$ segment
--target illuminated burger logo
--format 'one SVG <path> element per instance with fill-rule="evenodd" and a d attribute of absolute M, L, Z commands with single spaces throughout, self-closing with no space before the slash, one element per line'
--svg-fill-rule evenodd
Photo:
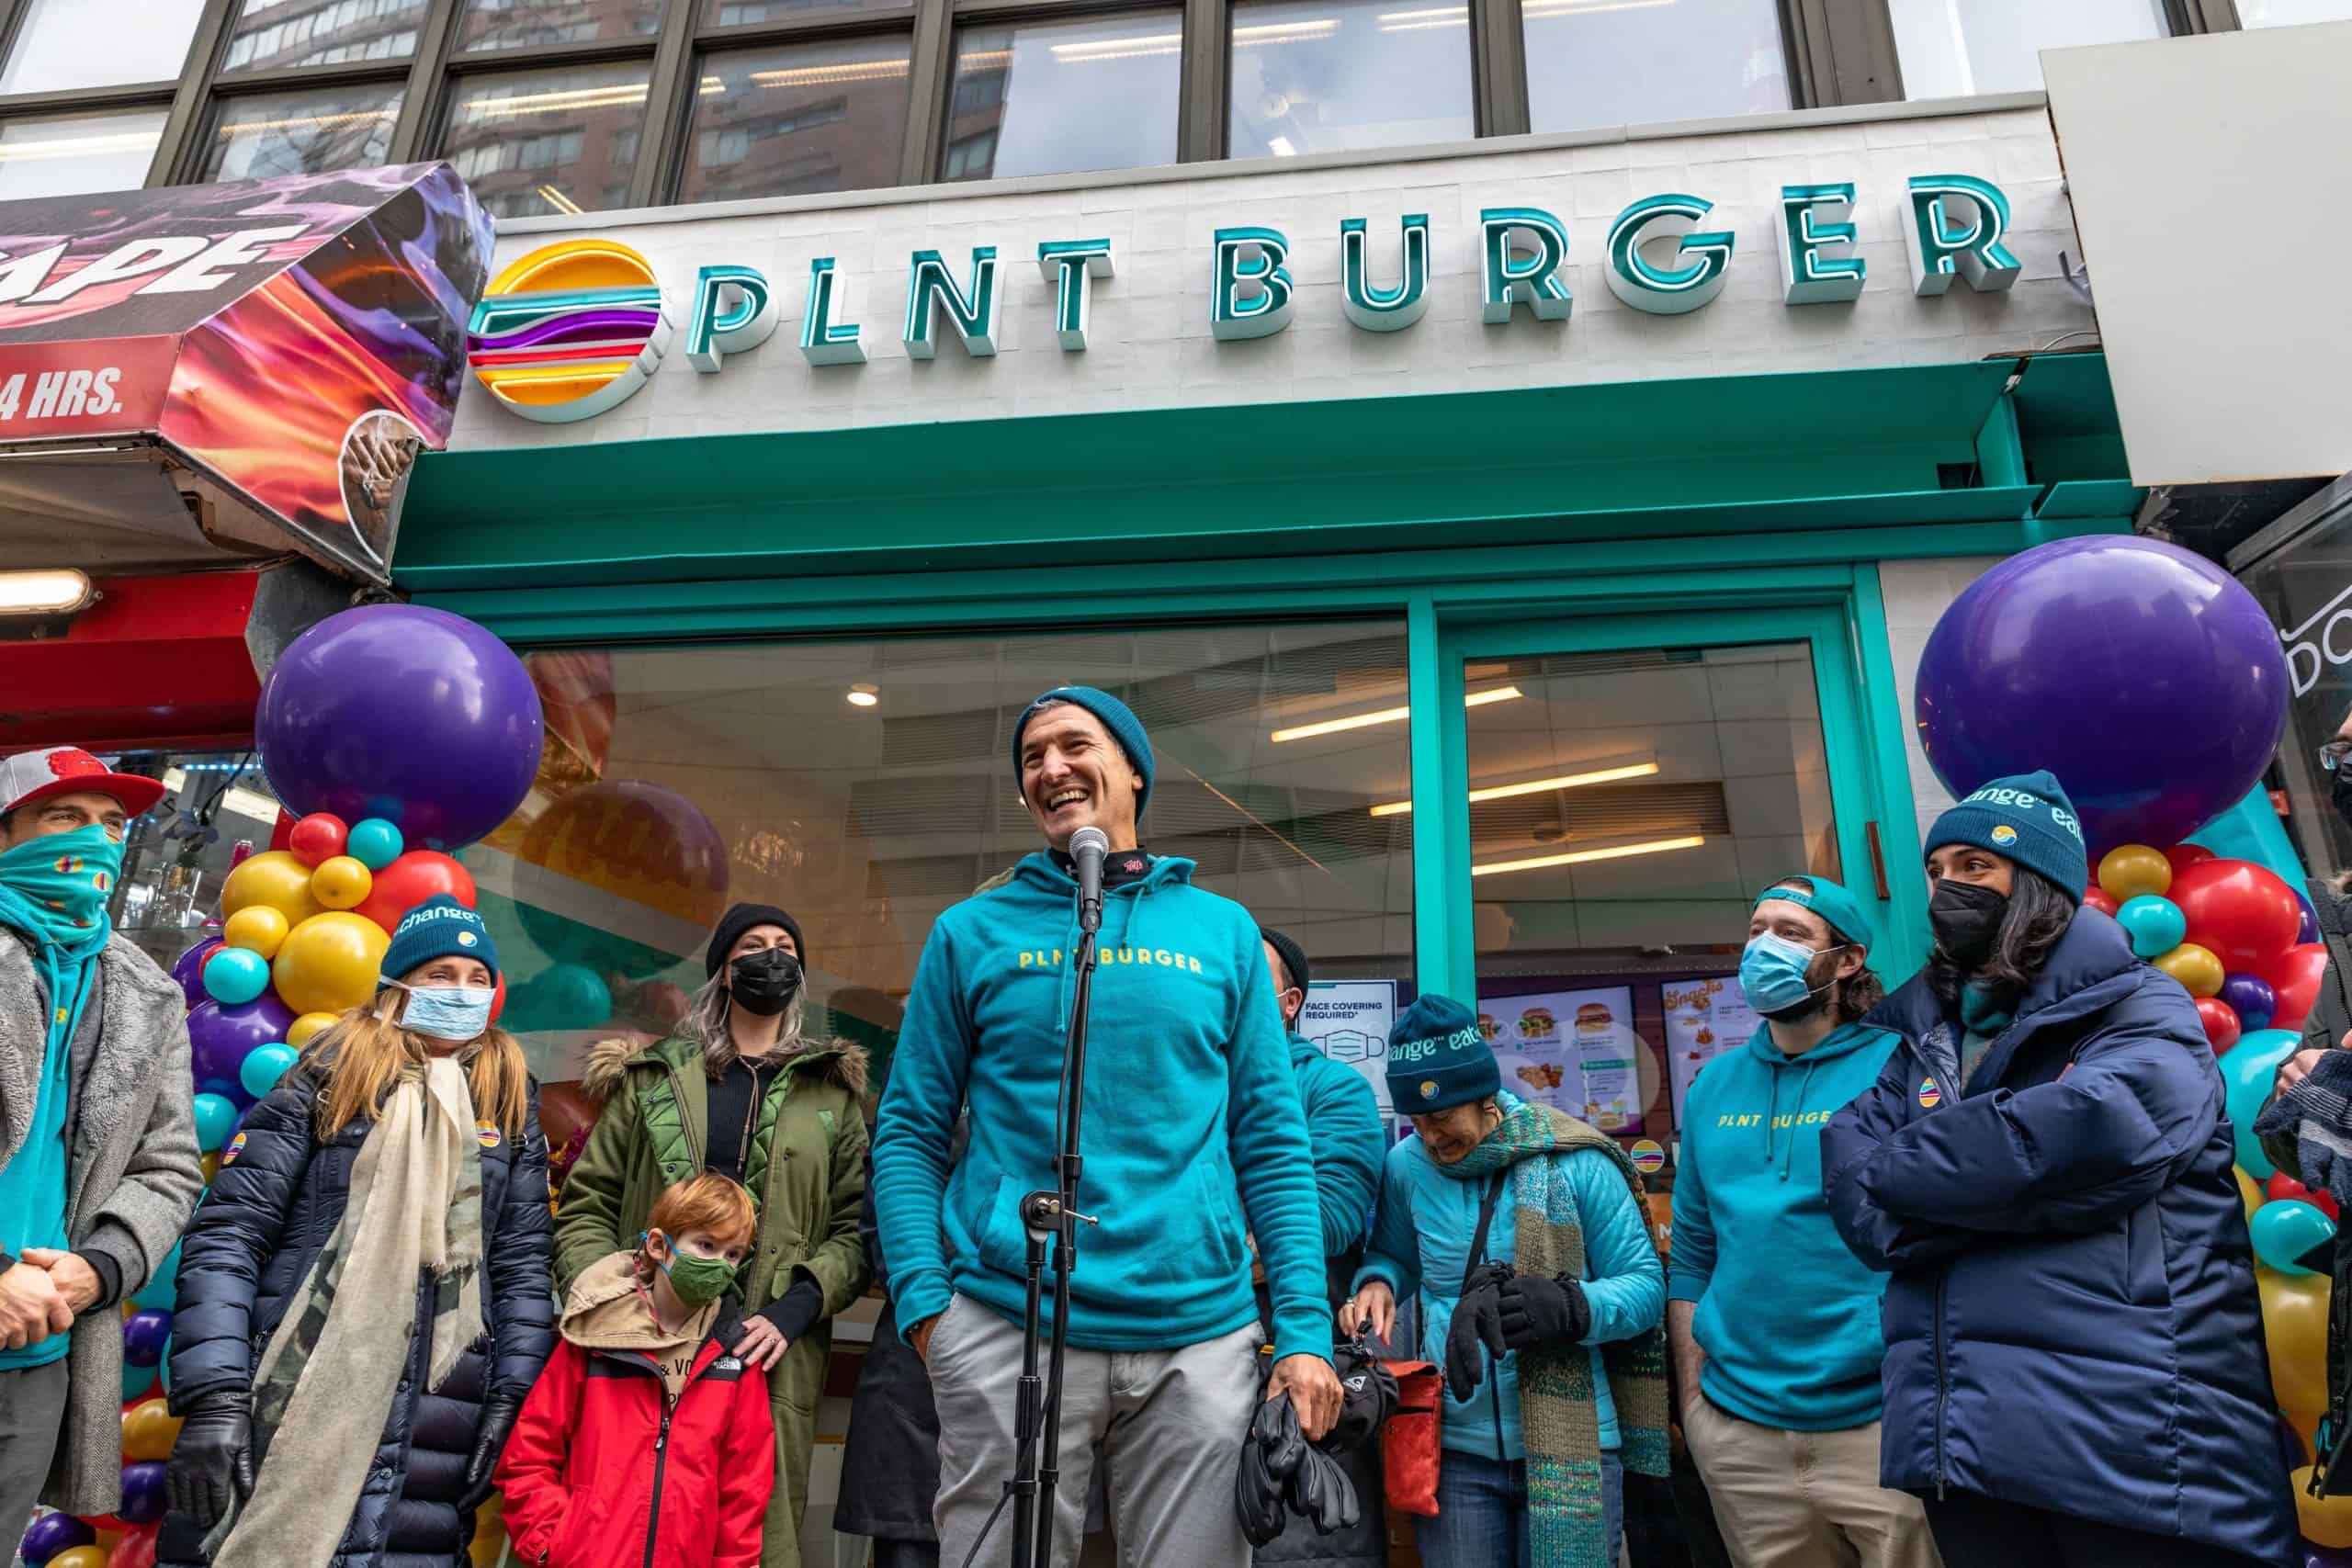
<path fill-rule="evenodd" d="M 1613 1015 L 1605 1005 L 1594 1001 L 1578 1006 L 1576 1016 L 1576 1028 L 1578 1033 L 1605 1033 L 1613 1027 Z"/>
<path fill-rule="evenodd" d="M 585 419 L 618 405 L 645 383 L 659 364 L 674 331 L 668 302 L 649 263 L 630 247 L 605 240 L 578 240 L 540 247 L 499 272 L 469 321 L 468 363 L 483 388 L 513 412 L 541 423 L 560 423 Z"/>

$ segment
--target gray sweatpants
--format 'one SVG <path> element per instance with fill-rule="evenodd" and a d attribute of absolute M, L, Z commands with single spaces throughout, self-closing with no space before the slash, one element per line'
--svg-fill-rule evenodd
<path fill-rule="evenodd" d="M 62 1423 L 69 1383 L 68 1362 L 63 1358 L 37 1367 L 0 1371 L 0 1563 L 12 1558 L 51 1470 Z"/>
<path fill-rule="evenodd" d="M 1240 1448 L 1261 1392 L 1262 1332 L 1255 1323 L 1224 1337 L 1172 1350 L 1125 1353 L 1070 1348 L 1067 1359 L 1053 1552 L 1056 1566 L 1076 1563 L 1095 1454 L 1108 1465 L 1109 1521 L 1124 1568 L 1231 1568 L 1250 1559 L 1232 1500 Z M 934 1508 L 943 1568 L 960 1568 L 1013 1472 L 1015 1398 L 1023 1354 L 1021 1329 L 980 1303 L 957 1295 L 933 1331 L 927 1362 L 939 1419 L 940 1488 Z M 989 1536 L 979 1562 L 999 1563 L 1011 1553 L 1011 1506 Z"/>

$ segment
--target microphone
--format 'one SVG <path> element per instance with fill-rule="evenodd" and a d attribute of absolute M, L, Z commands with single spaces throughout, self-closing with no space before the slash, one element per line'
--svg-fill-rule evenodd
<path fill-rule="evenodd" d="M 1075 863 L 1080 887 L 1080 919 L 1081 931 L 1091 933 L 1100 930 L 1103 901 L 1102 882 L 1104 863 L 1109 848 L 1107 835 L 1100 829 L 1091 825 L 1079 829 L 1070 838 L 1069 852 Z"/>

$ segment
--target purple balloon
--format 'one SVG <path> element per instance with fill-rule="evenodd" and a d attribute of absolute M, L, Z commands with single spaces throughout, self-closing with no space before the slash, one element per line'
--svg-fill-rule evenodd
<path fill-rule="evenodd" d="M 2047 769 L 2059 778 L 2082 818 L 2091 862 L 2122 843 L 2171 846 L 2244 797 L 2259 779 L 2284 732 L 2290 681 L 2278 635 L 2255 598 L 2219 567 L 2177 547 L 2131 536 L 2094 536 L 2043 544 L 1997 564 L 1956 598 L 1931 632 L 1917 675 L 1916 707 L 1923 748 L 1937 775 L 1955 797 L 1964 797 L 1993 778 Z"/>
<path fill-rule="evenodd" d="M 127 1523 L 135 1525 L 152 1523 L 163 1517 L 166 1507 L 165 1488 L 166 1463 L 163 1461 L 141 1461 L 124 1465 L 121 1474 L 122 1503 L 116 1516 Z"/>
<path fill-rule="evenodd" d="M 133 1366 L 153 1367 L 158 1364 L 171 1332 L 172 1313 L 160 1309 L 141 1309 L 124 1322 L 124 1359 Z"/>
<path fill-rule="evenodd" d="M 283 1039 L 295 1016 L 273 993 L 266 993 L 250 1002 L 228 1007 L 209 998 L 187 1015 L 195 1080 L 199 1083 L 213 1079 L 237 1084 L 244 1057 L 254 1046 Z"/>
<path fill-rule="evenodd" d="M 2301 888 L 2294 890 L 2301 912 L 2297 939 L 2297 944 L 2307 944 L 2322 940 L 2316 909 L 2311 899 Z"/>
<path fill-rule="evenodd" d="M 537 691 L 521 660 L 495 636 L 467 619 L 435 609 L 410 604 L 375 604 L 339 612 L 300 634 L 274 667 L 256 706 L 255 735 L 267 779 L 287 807 L 298 816 L 329 810 L 351 821 L 376 815 L 395 821 L 411 846 L 450 851 L 490 833 L 520 805 L 535 779 L 542 748 L 542 708 Z"/>
<path fill-rule="evenodd" d="M 38 1568 L 61 1552 L 77 1547 L 96 1543 L 96 1529 L 84 1520 L 71 1514 L 54 1512 L 41 1515 L 27 1528 L 23 1535 L 19 1551 L 28 1568 Z"/>
<path fill-rule="evenodd" d="M 2238 1012 L 2244 1029 L 2249 1032 L 2267 1028 L 2277 1010 L 2277 1001 L 2274 988 L 2259 976 L 2248 974 L 2233 974 L 2226 976 L 2218 997 Z"/>
<path fill-rule="evenodd" d="M 205 961 L 224 944 L 220 936 L 210 936 L 201 940 L 185 951 L 175 961 L 170 971 L 172 977 L 180 985 L 188 1006 L 192 1008 L 209 999 L 201 979 L 201 972 Z"/>

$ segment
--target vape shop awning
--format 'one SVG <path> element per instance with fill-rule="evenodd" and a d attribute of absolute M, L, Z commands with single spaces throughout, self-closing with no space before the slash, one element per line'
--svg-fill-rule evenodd
<path fill-rule="evenodd" d="M 72 566 L 106 573 L 164 571 L 298 552 L 343 575 L 383 583 L 401 490 L 416 452 L 444 446 L 465 369 L 465 324 L 484 284 L 493 224 L 447 164 L 0 203 L 0 558 L 12 566 Z"/>

